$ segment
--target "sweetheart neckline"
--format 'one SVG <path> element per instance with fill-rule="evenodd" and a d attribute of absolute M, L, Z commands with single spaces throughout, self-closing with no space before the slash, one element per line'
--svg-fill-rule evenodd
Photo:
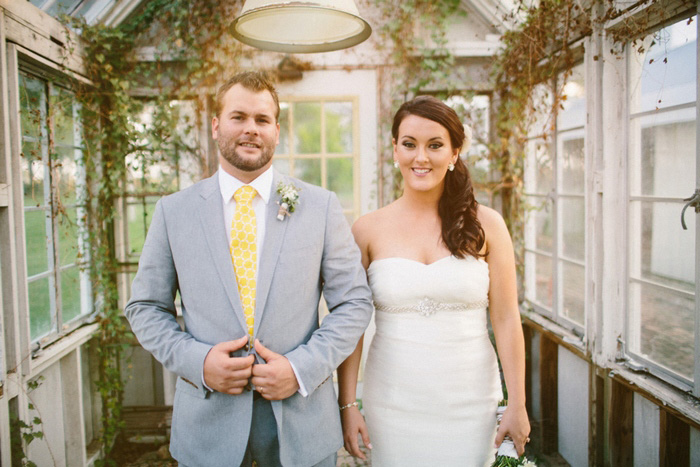
<path fill-rule="evenodd" d="M 425 266 L 428 267 L 445 260 L 454 257 L 453 255 L 448 255 L 441 258 L 430 263 L 424 263 L 420 261 L 408 258 L 395 256 L 396 257 L 387 257 L 374 260 L 370 263 L 369 267 L 378 262 L 390 260 L 401 260 L 406 261 L 417 264 L 421 266 Z"/>
<path fill-rule="evenodd" d="M 464 258 L 458 258 L 453 255 L 448 255 L 430 263 L 423 263 L 423 262 L 408 258 L 395 256 L 391 257 L 380 258 L 372 261 L 368 267 L 368 272 L 372 267 L 372 265 L 379 262 L 394 260 L 404 261 L 415 264 L 419 266 L 422 266 L 427 268 L 442 262 L 448 259 L 453 258 L 459 261 L 470 260 L 470 259 L 482 264 L 488 267 L 488 263 L 482 258 L 476 258 L 472 256 L 467 256 Z"/>

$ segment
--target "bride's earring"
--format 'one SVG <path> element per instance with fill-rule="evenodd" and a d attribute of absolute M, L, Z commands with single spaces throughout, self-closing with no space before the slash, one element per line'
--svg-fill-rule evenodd
<path fill-rule="evenodd" d="M 398 169 L 399 168 L 399 164 L 398 161 L 394 160 L 393 164 L 394 168 Z"/>
<path fill-rule="evenodd" d="M 455 167 L 454 163 L 452 162 L 450 162 L 448 166 L 448 170 L 450 171 L 454 171 Z"/>

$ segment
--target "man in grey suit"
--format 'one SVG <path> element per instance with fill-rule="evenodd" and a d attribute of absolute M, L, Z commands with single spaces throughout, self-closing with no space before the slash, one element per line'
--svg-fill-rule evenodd
<path fill-rule="evenodd" d="M 178 375 L 172 421 L 171 452 L 181 465 L 210 467 L 221 466 L 290 466 L 335 465 L 335 454 L 342 445 L 340 418 L 331 376 L 333 371 L 354 349 L 369 322 L 372 311 L 371 297 L 357 249 L 335 194 L 280 174 L 272 168 L 272 157 L 279 140 L 279 102 L 274 88 L 263 73 L 247 72 L 235 76 L 219 89 L 211 131 L 219 147 L 220 170 L 214 175 L 157 203 L 125 313 L 139 342 L 168 369 Z M 292 213 L 281 213 L 279 186 L 295 189 L 300 197 Z M 330 311 L 319 327 L 318 306 L 322 292 Z M 184 330 L 176 322 L 175 296 L 180 293 Z M 248 200 L 239 193 L 251 193 Z"/>

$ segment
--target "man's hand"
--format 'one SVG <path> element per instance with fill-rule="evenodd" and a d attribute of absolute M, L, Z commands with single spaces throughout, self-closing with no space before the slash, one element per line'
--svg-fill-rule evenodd
<path fill-rule="evenodd" d="M 219 343 L 212 348 L 205 358 L 203 375 L 205 384 L 212 389 L 219 392 L 234 395 L 241 394 L 248 383 L 251 376 L 254 360 L 254 356 L 250 355 L 243 357 L 231 357 L 229 353 L 239 350 L 247 344 L 249 337 L 247 335 L 236 340 Z"/>
<path fill-rule="evenodd" d="M 287 358 L 264 347 L 256 338 L 255 343 L 255 349 L 258 355 L 267 362 L 264 364 L 257 364 L 253 366 L 252 372 L 253 376 L 251 381 L 265 399 L 272 400 L 281 400 L 291 396 L 299 389 L 298 382 L 290 363 Z"/>

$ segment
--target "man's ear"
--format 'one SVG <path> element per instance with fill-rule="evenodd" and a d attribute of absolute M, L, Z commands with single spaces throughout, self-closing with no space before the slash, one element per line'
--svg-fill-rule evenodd
<path fill-rule="evenodd" d="M 217 116 L 212 117 L 212 138 L 215 140 L 219 139 L 218 138 L 218 133 L 219 121 Z"/>

